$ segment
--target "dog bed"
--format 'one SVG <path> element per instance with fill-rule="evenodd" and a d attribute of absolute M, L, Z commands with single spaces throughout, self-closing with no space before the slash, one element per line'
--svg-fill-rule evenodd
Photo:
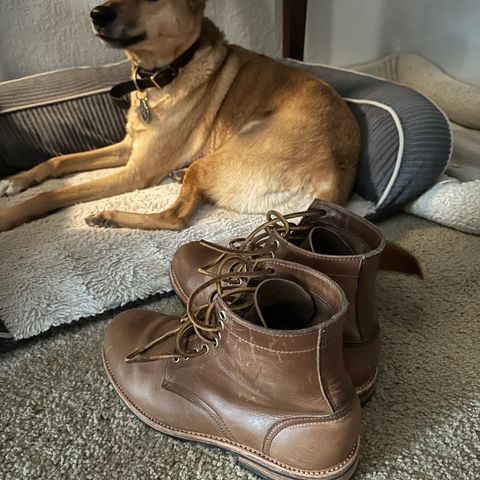
<path fill-rule="evenodd" d="M 34 336 L 54 326 L 79 320 L 154 294 L 171 290 L 168 279 L 169 262 L 176 248 L 187 241 L 204 238 L 220 241 L 247 233 L 262 220 L 262 216 L 245 216 L 206 205 L 195 216 L 191 227 L 180 233 L 93 229 L 84 224 L 84 217 L 99 210 L 117 209 L 148 212 L 163 210 L 177 197 L 179 186 L 171 184 L 72 207 L 0 235 L 0 317 L 16 340 Z M 357 192 L 371 203 L 366 208 L 364 201 L 353 201 L 349 207 L 361 214 L 381 215 L 400 207 L 417 196 L 440 175 L 450 157 L 451 139 L 448 124 L 440 111 L 426 99 L 407 88 L 327 67 L 310 67 L 319 75 L 335 87 L 346 97 L 362 128 L 363 145 L 359 177 L 356 186 Z M 118 140 L 124 135 L 124 113 L 112 103 L 107 93 L 111 85 L 129 77 L 129 64 L 121 63 L 104 67 L 66 70 L 0 84 L 0 135 L 4 140 L 0 145 L 0 176 L 19 169 L 31 167 L 55 155 L 100 147 Z M 7 208 L 39 192 L 96 178 L 106 172 L 89 172 L 47 182 L 11 198 L 0 198 L 0 209 Z M 298 205 L 299 211 L 308 205 Z"/>
<path fill-rule="evenodd" d="M 321 78 L 334 87 L 348 103 L 361 127 L 363 143 L 358 174 L 355 189 L 359 195 L 375 204 L 375 213 L 370 217 L 378 217 L 396 210 L 418 197 L 430 187 L 444 172 L 452 155 L 453 147 L 452 134 L 447 117 L 437 106 L 420 93 L 410 88 L 369 75 L 334 67 L 296 62 L 289 62 Z"/>
<path fill-rule="evenodd" d="M 433 103 L 412 89 L 366 75 L 331 67 L 311 65 L 288 61 L 291 66 L 305 69 L 326 81 L 345 98 L 360 124 L 363 142 L 358 176 L 355 189 L 360 196 L 373 204 L 370 217 L 375 217 L 391 212 L 414 200 L 437 180 L 445 169 L 452 153 L 452 138 L 447 118 Z M 0 87 L 0 136 L 9 140 L 0 144 L 0 177 L 17 169 L 30 168 L 52 156 L 95 148 L 119 141 L 124 133 L 124 112 L 114 105 L 108 94 L 111 85 L 129 79 L 130 67 L 126 61 L 121 63 L 94 68 L 70 69 L 3 83 Z"/>
<path fill-rule="evenodd" d="M 447 176 L 443 176 L 436 185 L 431 188 L 418 199 L 407 206 L 405 210 L 410 213 L 446 226 L 471 234 L 480 235 L 480 180 L 465 182 L 461 182 L 457 179 Z"/>

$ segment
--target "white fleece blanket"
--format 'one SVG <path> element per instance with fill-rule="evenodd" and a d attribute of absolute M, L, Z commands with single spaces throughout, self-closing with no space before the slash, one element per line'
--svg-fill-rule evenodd
<path fill-rule="evenodd" d="M 77 205 L 40 220 L 24 225 L 9 232 L 0 233 L 0 318 L 16 339 L 31 337 L 58 325 L 94 315 L 158 293 L 171 291 L 168 273 L 171 259 L 177 248 L 187 242 L 204 238 L 219 242 L 247 234 L 264 220 L 264 215 L 243 215 L 206 205 L 202 207 L 192 220 L 191 227 L 181 232 L 127 230 L 123 229 L 99 229 L 88 227 L 83 220 L 86 216 L 97 211 L 113 209 L 143 212 L 158 212 L 169 206 L 177 197 L 180 186 L 172 183 L 103 200 Z M 69 184 L 75 184 L 107 174 L 112 170 L 79 174 L 65 179 L 48 181 L 15 197 L 0 199 L 0 211 L 42 191 Z M 309 203 L 296 205 L 292 211 L 300 211 L 308 208 Z M 352 207 L 360 212 L 358 203 Z"/>

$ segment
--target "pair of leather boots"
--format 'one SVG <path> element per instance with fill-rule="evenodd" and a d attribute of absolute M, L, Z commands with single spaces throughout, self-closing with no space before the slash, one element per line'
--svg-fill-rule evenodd
<path fill-rule="evenodd" d="M 106 330 L 103 353 L 106 370 L 115 390 L 135 415 L 152 427 L 168 435 L 218 446 L 237 455 L 242 466 L 269 480 L 300 479 L 346 480 L 354 475 L 359 460 L 361 405 L 373 394 L 377 381 L 379 354 L 379 326 L 374 304 L 375 280 L 386 244 L 375 225 L 338 206 L 317 200 L 307 212 L 285 216 L 270 211 L 266 222 L 245 239 L 233 240 L 228 248 L 202 241 L 182 246 L 175 255 L 170 271 L 173 288 L 186 306 L 186 313 L 182 319 L 144 310 L 128 311 L 116 317 Z"/>

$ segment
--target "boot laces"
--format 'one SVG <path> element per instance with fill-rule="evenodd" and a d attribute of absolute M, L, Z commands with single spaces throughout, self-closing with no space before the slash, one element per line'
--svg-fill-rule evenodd
<path fill-rule="evenodd" d="M 215 297 L 224 300 L 230 310 L 240 315 L 253 305 L 253 298 L 254 286 L 249 286 L 248 282 L 254 279 L 263 278 L 274 273 L 271 267 L 263 268 L 256 263 L 239 256 L 233 261 L 242 266 L 241 271 L 221 274 L 199 287 L 190 297 L 187 304 L 186 313 L 179 321 L 179 326 L 169 331 L 140 348 L 136 349 L 125 358 L 125 363 L 143 363 L 171 359 L 177 362 L 181 359 L 186 360 L 208 354 L 211 346 L 218 347 L 225 324 L 227 315 L 223 309 L 217 314 L 215 307 Z M 175 335 L 175 351 L 149 355 L 147 352 L 156 346 L 161 344 Z M 195 307 L 195 300 L 200 293 L 215 285 L 215 289 L 210 296 L 208 303 Z M 189 349 L 187 346 L 192 336 L 197 338 L 201 346 Z"/>
<path fill-rule="evenodd" d="M 289 220 L 308 217 L 320 213 L 312 210 L 284 215 L 276 211 L 272 210 L 266 214 L 266 222 L 257 228 L 245 238 L 238 238 L 231 241 L 228 247 L 221 246 L 207 241 L 201 241 L 201 244 L 220 253 L 220 256 L 212 263 L 199 269 L 199 272 L 210 277 L 215 277 L 225 269 L 227 262 L 230 265 L 225 270 L 231 273 L 240 271 L 254 259 L 272 258 L 274 255 L 271 246 L 267 245 L 268 240 L 272 232 L 276 232 L 279 236 L 290 239 L 289 241 L 301 240 L 305 237 L 305 233 L 312 228 L 310 224 L 297 225 Z M 277 241 L 275 248 L 280 246 Z M 234 261 L 238 258 L 240 262 Z"/>
<path fill-rule="evenodd" d="M 217 347 L 224 329 L 225 312 L 221 310 L 217 318 L 214 300 L 217 296 L 225 301 L 230 309 L 240 315 L 253 305 L 252 294 L 256 287 L 251 285 L 254 279 L 263 278 L 272 273 L 272 268 L 262 268 L 262 261 L 269 260 L 274 256 L 271 247 L 266 244 L 273 231 L 290 241 L 303 240 L 307 231 L 312 227 L 308 224 L 298 225 L 290 220 L 319 215 L 319 211 L 312 210 L 284 215 L 272 210 L 267 213 L 265 222 L 244 238 L 233 239 L 226 248 L 203 240 L 201 243 L 218 252 L 221 256 L 212 263 L 198 270 L 212 279 L 195 290 L 188 300 L 186 313 L 180 320 L 179 326 L 169 331 L 128 355 L 125 360 L 128 363 L 139 363 L 170 359 L 178 362 L 182 358 L 186 360 L 208 354 L 211 346 Z M 147 352 L 175 335 L 175 351 L 149 355 Z M 200 294 L 214 285 L 214 288 L 208 303 L 195 307 L 196 299 Z M 186 348 L 188 340 L 193 335 L 200 340 L 201 346 L 190 349 Z"/>

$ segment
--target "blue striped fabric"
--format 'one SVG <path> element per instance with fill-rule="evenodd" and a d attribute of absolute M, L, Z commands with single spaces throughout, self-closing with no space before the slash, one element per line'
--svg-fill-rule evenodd
<path fill-rule="evenodd" d="M 128 79 L 130 70 L 128 62 L 97 68 L 86 68 L 65 70 L 0 84 L 0 173 L 0 177 L 18 170 L 30 168 L 54 156 L 97 148 L 119 141 L 125 134 L 125 112 L 117 107 L 112 101 L 108 93 L 112 85 Z"/>
<path fill-rule="evenodd" d="M 382 203 L 377 205 L 377 212 L 373 217 L 379 217 L 397 210 L 407 203 L 417 198 L 429 188 L 443 173 L 451 157 L 453 140 L 448 120 L 441 110 L 421 94 L 407 87 L 366 75 L 335 68 L 289 62 L 293 66 L 302 68 L 321 78 L 333 87 L 345 98 L 377 103 L 391 108 L 399 119 L 404 136 L 403 149 L 399 171 L 394 183 Z M 361 127 L 363 143 L 358 176 L 355 189 L 363 197 L 377 204 L 384 196 L 395 169 L 400 146 L 399 131 L 391 114 L 383 108 L 364 103 L 358 104 L 349 104 Z"/>

